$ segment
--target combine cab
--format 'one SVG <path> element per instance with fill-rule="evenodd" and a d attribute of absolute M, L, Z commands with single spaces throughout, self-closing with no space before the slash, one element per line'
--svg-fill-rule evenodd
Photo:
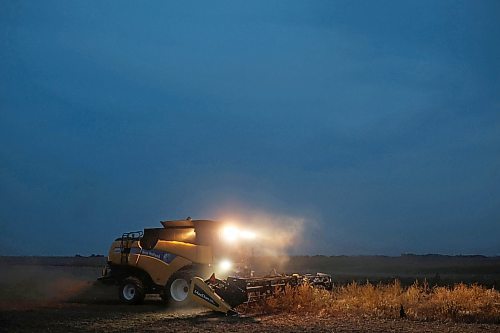
<path fill-rule="evenodd" d="M 147 294 L 158 294 L 167 303 L 183 304 L 192 300 L 213 310 L 228 314 L 236 314 L 235 308 L 241 304 L 257 300 L 283 290 L 286 285 L 295 286 L 305 283 L 328 289 L 332 288 L 331 276 L 325 274 L 307 275 L 279 275 L 259 278 L 253 277 L 250 270 L 241 270 L 236 274 L 230 275 L 234 267 L 233 261 L 241 259 L 236 257 L 238 252 L 234 247 L 225 247 L 226 242 L 233 243 L 236 237 L 250 240 L 256 235 L 251 232 L 238 231 L 233 227 L 225 227 L 217 221 L 205 220 L 188 220 L 162 221 L 163 228 L 145 229 L 141 231 L 125 233 L 113 242 L 109 251 L 107 264 L 99 281 L 118 285 L 119 297 L 124 303 L 133 304 L 141 303 Z M 226 279 L 219 279 L 215 276 L 226 276 Z"/>

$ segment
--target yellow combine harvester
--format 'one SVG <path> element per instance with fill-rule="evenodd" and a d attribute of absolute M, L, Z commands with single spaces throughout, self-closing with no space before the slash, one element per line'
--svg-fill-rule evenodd
<path fill-rule="evenodd" d="M 228 314 L 236 314 L 235 307 L 243 303 L 273 294 L 287 285 L 293 286 L 306 282 L 325 288 L 332 288 L 331 276 L 323 274 L 302 276 L 296 275 L 280 275 L 258 278 L 252 277 L 249 271 L 240 271 L 237 276 L 231 276 L 222 281 L 214 276 L 227 276 L 233 267 L 231 259 L 226 253 L 238 253 L 233 246 L 227 247 L 228 243 L 234 244 L 237 239 L 251 241 L 255 236 L 254 232 L 238 230 L 233 226 L 225 226 L 219 222 L 208 220 L 193 220 L 189 218 L 185 220 L 165 221 L 161 222 L 164 227 L 147 229 L 143 231 L 125 233 L 113 242 L 109 251 L 108 262 L 99 281 L 106 283 L 113 283 L 119 285 L 119 296 L 122 301 L 129 304 L 137 304 L 142 302 L 147 294 L 159 294 L 164 301 L 170 303 L 183 304 L 192 300 L 213 310 Z"/>

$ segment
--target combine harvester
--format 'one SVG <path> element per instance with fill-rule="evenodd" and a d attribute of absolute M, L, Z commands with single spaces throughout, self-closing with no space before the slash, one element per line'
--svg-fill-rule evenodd
<path fill-rule="evenodd" d="M 142 231 L 125 233 L 113 242 L 109 251 L 108 261 L 99 280 L 105 283 L 111 283 L 119 286 L 119 297 L 125 304 L 140 304 L 147 294 L 158 294 L 168 304 L 184 304 L 192 300 L 215 311 L 233 315 L 237 314 L 235 308 L 239 305 L 255 301 L 283 291 L 286 285 L 294 287 L 306 283 L 326 289 L 332 289 L 332 276 L 320 273 L 313 275 L 278 275 L 255 277 L 250 269 L 244 266 L 239 267 L 233 263 L 242 259 L 241 253 L 245 247 L 241 243 L 248 245 L 258 236 L 253 232 L 241 230 L 233 226 L 226 226 L 220 222 L 208 220 L 187 220 L 162 221 L 163 228 L 153 228 Z M 227 278 L 223 279 L 216 278 L 216 274 Z"/>

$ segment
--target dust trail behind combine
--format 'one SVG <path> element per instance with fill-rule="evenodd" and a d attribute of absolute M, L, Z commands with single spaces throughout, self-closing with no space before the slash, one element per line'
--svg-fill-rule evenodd
<path fill-rule="evenodd" d="M 197 306 L 171 307 L 167 308 L 157 296 L 147 296 L 144 306 L 138 307 L 120 304 L 116 296 L 117 291 L 115 286 L 107 286 L 95 281 L 101 274 L 102 264 L 92 262 L 91 258 L 82 258 L 81 262 L 74 263 L 74 258 L 46 258 L 33 262 L 27 262 L 27 257 L 20 257 L 17 264 L 10 257 L 5 267 L 9 267 L 0 276 L 0 311 L 6 311 L 31 310 L 43 308 L 52 308 L 65 309 L 76 308 L 80 311 L 85 311 L 91 307 L 103 307 L 103 311 L 108 311 L 113 308 L 116 313 L 139 313 L 150 312 L 176 317 L 191 316 L 207 310 Z"/>
<path fill-rule="evenodd" d="M 16 309 L 29 308 L 39 306 L 54 305 L 58 303 L 71 300 L 91 298 L 98 298 L 98 293 L 94 290 L 91 295 L 85 291 L 90 290 L 100 269 L 96 267 L 51 266 L 43 265 L 11 265 L 0 274 L 0 309 Z"/>

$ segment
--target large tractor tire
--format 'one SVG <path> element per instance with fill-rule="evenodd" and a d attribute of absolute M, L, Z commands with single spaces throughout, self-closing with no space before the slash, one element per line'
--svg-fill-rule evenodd
<path fill-rule="evenodd" d="M 166 304 L 178 306 L 184 306 L 192 303 L 191 302 L 189 296 L 189 289 L 191 281 L 192 275 L 186 272 L 178 272 L 173 274 L 168 281 L 162 294 L 160 295 L 162 299 Z"/>
<path fill-rule="evenodd" d="M 119 290 L 119 297 L 121 301 L 127 304 L 138 304 L 142 303 L 145 297 L 144 287 L 142 282 L 140 279 L 131 276 L 126 278 L 120 283 Z"/>

